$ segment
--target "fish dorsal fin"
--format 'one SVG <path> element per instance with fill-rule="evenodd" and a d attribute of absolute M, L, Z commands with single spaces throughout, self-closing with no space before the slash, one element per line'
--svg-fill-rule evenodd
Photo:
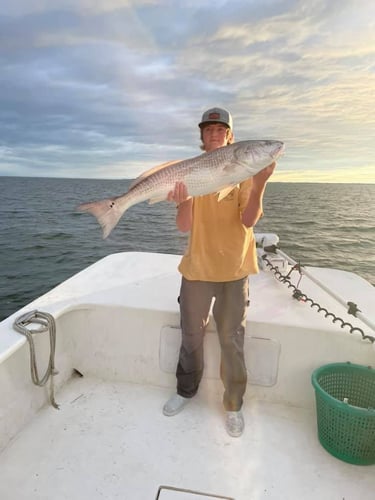
<path fill-rule="evenodd" d="M 220 201 L 226 197 L 236 186 L 237 185 L 232 185 L 228 186 L 218 192 L 218 201 Z"/>
<path fill-rule="evenodd" d="M 163 169 L 176 163 L 180 162 L 180 160 L 174 160 L 156 166 L 144 172 L 133 181 L 129 188 L 129 190 L 133 188 L 141 182 L 142 180 L 158 171 Z"/>

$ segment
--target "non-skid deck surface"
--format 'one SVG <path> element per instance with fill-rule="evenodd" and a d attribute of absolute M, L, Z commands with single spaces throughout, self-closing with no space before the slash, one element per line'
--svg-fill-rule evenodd
<path fill-rule="evenodd" d="M 317 441 L 315 414 L 309 411 L 247 399 L 244 410 L 247 429 L 241 438 L 231 438 L 225 433 L 220 394 L 202 390 L 178 416 L 163 417 L 162 406 L 171 393 L 168 389 L 123 383 L 112 383 L 86 378 L 74 378 L 55 396 L 62 409 L 58 411 L 50 407 L 43 409 L 0 455 L 0 499 L 5 500 L 97 500 L 101 499 L 154 500 L 161 485 L 242 500 L 274 499 L 281 500 L 313 499 L 326 500 L 373 500 L 375 489 L 375 466 L 365 467 L 350 465 L 335 459 L 324 450 Z M 184 497 L 176 493 L 176 500 Z"/>

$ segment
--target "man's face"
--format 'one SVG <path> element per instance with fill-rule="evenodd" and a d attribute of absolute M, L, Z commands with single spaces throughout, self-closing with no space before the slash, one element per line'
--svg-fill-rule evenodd
<path fill-rule="evenodd" d="M 224 124 L 218 123 L 212 123 L 205 125 L 202 129 L 202 139 L 205 151 L 208 152 L 212 151 L 220 147 L 227 145 L 228 139 L 228 134 L 229 130 Z"/>

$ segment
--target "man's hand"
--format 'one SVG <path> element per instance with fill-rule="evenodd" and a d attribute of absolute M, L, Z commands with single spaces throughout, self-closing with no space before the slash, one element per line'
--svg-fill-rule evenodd
<path fill-rule="evenodd" d="M 168 201 L 175 202 L 177 207 L 176 224 L 178 229 L 183 232 L 186 232 L 190 230 L 192 225 L 192 214 L 193 198 L 188 195 L 188 191 L 186 185 L 182 182 L 176 182 L 173 190 L 168 193 L 167 198 Z"/>
<path fill-rule="evenodd" d="M 253 187 L 259 188 L 263 188 L 269 178 L 273 173 L 276 167 L 276 162 L 273 162 L 273 163 L 266 167 L 255 175 L 254 177 L 253 175 Z"/>
<path fill-rule="evenodd" d="M 176 205 L 179 205 L 189 199 L 191 197 L 189 197 L 186 185 L 182 182 L 176 182 L 174 189 L 168 193 L 167 199 L 168 201 L 172 201 L 176 203 Z"/>

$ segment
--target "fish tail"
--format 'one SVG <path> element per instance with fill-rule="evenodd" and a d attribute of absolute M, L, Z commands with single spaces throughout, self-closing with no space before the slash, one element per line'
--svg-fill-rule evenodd
<path fill-rule="evenodd" d="M 99 201 L 81 204 L 77 208 L 78 211 L 90 213 L 90 214 L 94 215 L 102 228 L 102 235 L 103 239 L 107 238 L 110 233 L 117 224 L 119 220 L 125 211 L 123 205 L 121 208 L 117 202 L 115 197 L 111 199 L 106 199 Z"/>

